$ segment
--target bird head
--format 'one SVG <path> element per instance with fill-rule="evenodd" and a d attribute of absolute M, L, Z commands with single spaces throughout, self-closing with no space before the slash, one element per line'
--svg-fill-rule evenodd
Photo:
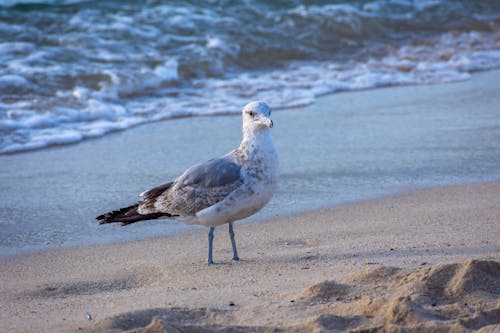
<path fill-rule="evenodd" d="M 242 110 L 243 122 L 243 131 L 255 131 L 259 130 L 273 127 L 273 123 L 270 118 L 271 110 L 269 106 L 266 103 L 258 101 L 248 103 Z"/>

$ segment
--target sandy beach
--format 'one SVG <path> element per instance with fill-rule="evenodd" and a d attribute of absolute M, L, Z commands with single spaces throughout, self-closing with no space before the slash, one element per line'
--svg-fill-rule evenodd
<path fill-rule="evenodd" d="M 217 228 L 215 251 L 216 266 L 208 267 L 205 262 L 206 234 L 198 231 L 165 238 L 119 244 L 65 249 L 8 259 L 1 262 L 1 331 L 10 332 L 129 332 L 332 332 L 350 330 L 361 332 L 403 331 L 460 332 L 481 329 L 481 333 L 498 331 L 500 323 L 500 238 L 499 215 L 500 182 L 426 189 L 372 201 L 239 226 L 237 235 L 242 259 L 238 262 L 231 262 L 230 244 L 226 228 Z"/>
<path fill-rule="evenodd" d="M 198 158 L 219 152 L 218 141 L 230 148 L 239 135 L 239 117 L 220 117 L 215 124 L 204 118 L 199 122 L 184 120 L 153 124 L 95 141 L 42 151 L 1 157 L 3 196 L 3 236 L 14 225 L 20 232 L 30 224 L 50 219 L 61 220 L 61 232 L 75 232 L 77 246 L 67 242 L 26 254 L 11 246 L 0 262 L 0 331 L 13 332 L 343 332 L 417 331 L 422 332 L 498 332 L 500 323 L 500 184 L 497 180 L 498 146 L 494 115 L 499 98 L 494 83 L 499 80 L 498 72 L 488 72 L 462 83 L 428 86 L 391 88 L 327 96 L 310 108 L 276 113 L 274 120 L 284 128 L 275 131 L 282 158 L 282 184 L 272 204 L 250 221 L 235 227 L 242 261 L 232 262 L 227 227 L 215 229 L 215 267 L 206 266 L 206 229 L 196 228 L 168 236 L 116 243 L 146 228 L 155 233 L 163 225 L 150 222 L 127 228 L 100 229 L 92 218 L 107 206 L 124 204 L 146 184 L 157 182 L 161 176 L 174 176 L 177 169 Z M 370 123 L 393 121 L 379 141 L 369 137 L 370 145 L 351 136 L 352 149 L 366 148 L 365 163 L 345 153 L 336 161 L 346 169 L 359 165 L 352 179 L 361 179 L 360 183 L 345 181 L 348 174 L 326 170 L 330 153 L 345 151 L 323 144 L 341 139 L 341 134 L 332 134 L 328 129 L 366 118 L 371 113 Z M 434 128 L 428 124 L 416 130 L 406 123 L 419 111 L 440 118 Z M 424 134 L 429 142 L 423 142 L 420 155 L 401 155 L 402 146 Z M 173 151 L 189 145 L 194 150 L 192 155 L 179 154 L 179 159 L 163 163 Z M 149 143 L 164 140 L 166 130 L 175 128 L 180 135 L 171 137 L 169 146 L 153 146 Z M 96 244 L 92 237 L 100 232 L 112 234 L 115 244 Z M 479 111 L 469 128 L 460 127 L 461 118 L 475 108 Z M 305 137 L 299 137 L 300 124 L 312 117 L 322 119 L 312 123 Z M 185 130 L 205 144 L 203 148 L 182 136 Z M 338 202 L 330 199 L 341 190 L 347 192 Z M 391 169 L 377 159 L 380 154 L 391 162 Z M 319 147 L 312 144 L 321 133 L 325 141 Z M 192 129 L 212 125 L 210 134 Z M 472 182 L 476 184 L 437 186 L 443 183 Z M 306 161 L 294 159 L 298 151 L 305 154 Z M 228 132 L 215 131 L 222 121 Z M 341 177 L 348 187 L 332 181 Z M 414 156 L 423 158 L 407 165 Z M 167 230 L 174 223 L 162 222 Z M 76 236 L 88 232 L 87 239 Z M 373 196 L 380 199 L 360 201 Z M 361 184 L 372 181 L 372 187 Z M 139 238 L 151 237 L 145 232 Z"/>
<path fill-rule="evenodd" d="M 331 332 L 372 333 L 432 333 L 463 332 L 500 333 L 500 1 L 434 0 L 309 1 L 231 1 L 0 0 L 0 313 L 0 332 L 172 333 Z M 209 228 L 168 220 L 209 225 L 232 221 L 250 212 L 254 214 L 231 225 Z M 148 202 L 160 191 L 163 202 Z M 148 204 L 135 205 L 142 192 Z M 117 222 L 141 222 L 122 227 Z"/>

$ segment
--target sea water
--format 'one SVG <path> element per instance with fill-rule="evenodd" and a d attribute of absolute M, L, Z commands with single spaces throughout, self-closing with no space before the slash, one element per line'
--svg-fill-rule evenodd
<path fill-rule="evenodd" d="M 151 1 L 6 0 L 0 2 L 0 154 L 43 148 L 51 145 L 77 142 L 141 124 L 170 118 L 238 113 L 249 100 L 262 99 L 276 109 L 284 109 L 310 104 L 321 94 L 393 85 L 445 82 L 468 79 L 471 72 L 500 67 L 500 1 L 413 0 L 333 1 L 326 5 L 323 1 Z"/>

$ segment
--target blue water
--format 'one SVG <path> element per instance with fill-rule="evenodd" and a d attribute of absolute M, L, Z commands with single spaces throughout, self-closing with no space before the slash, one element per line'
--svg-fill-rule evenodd
<path fill-rule="evenodd" d="M 238 113 L 242 105 L 253 99 L 265 100 L 275 109 L 285 109 L 312 103 L 321 94 L 391 85 L 433 83 L 468 79 L 472 72 L 500 67 L 500 1 L 409 0 L 333 1 L 326 5 L 321 1 L 150 1 L 4 0 L 0 6 L 0 154 L 42 148 L 53 145 L 77 142 L 147 122 L 179 117 Z"/>

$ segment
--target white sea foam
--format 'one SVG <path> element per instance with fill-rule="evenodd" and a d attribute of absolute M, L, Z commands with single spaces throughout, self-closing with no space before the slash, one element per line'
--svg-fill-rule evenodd
<path fill-rule="evenodd" d="M 57 7 L 57 11 L 0 10 L 0 89 L 0 153 L 19 151 L 72 142 L 153 121 L 178 117 L 235 113 L 250 99 L 264 99 L 275 108 L 290 108 L 313 103 L 317 96 L 335 92 L 402 84 L 424 84 L 468 79 L 473 71 L 500 68 L 500 33 L 492 28 L 500 18 L 499 12 L 477 10 L 470 14 L 454 2 L 444 0 L 414 1 L 406 0 L 335 4 L 308 6 L 261 8 L 268 5 L 252 3 L 237 4 L 224 8 L 186 5 L 152 4 L 144 6 L 109 4 L 117 7 L 112 10 L 79 5 L 79 1 L 36 1 Z M 439 25 L 447 12 L 467 18 L 461 26 L 451 22 L 449 28 L 440 30 Z M 65 12 L 63 6 L 74 3 L 76 9 Z M 8 1 L 8 7 L 29 1 Z M 32 22 L 54 22 L 53 27 Z M 467 22 L 474 21 L 478 27 L 475 31 Z M 1 36 L 14 36 L 2 41 Z"/>

